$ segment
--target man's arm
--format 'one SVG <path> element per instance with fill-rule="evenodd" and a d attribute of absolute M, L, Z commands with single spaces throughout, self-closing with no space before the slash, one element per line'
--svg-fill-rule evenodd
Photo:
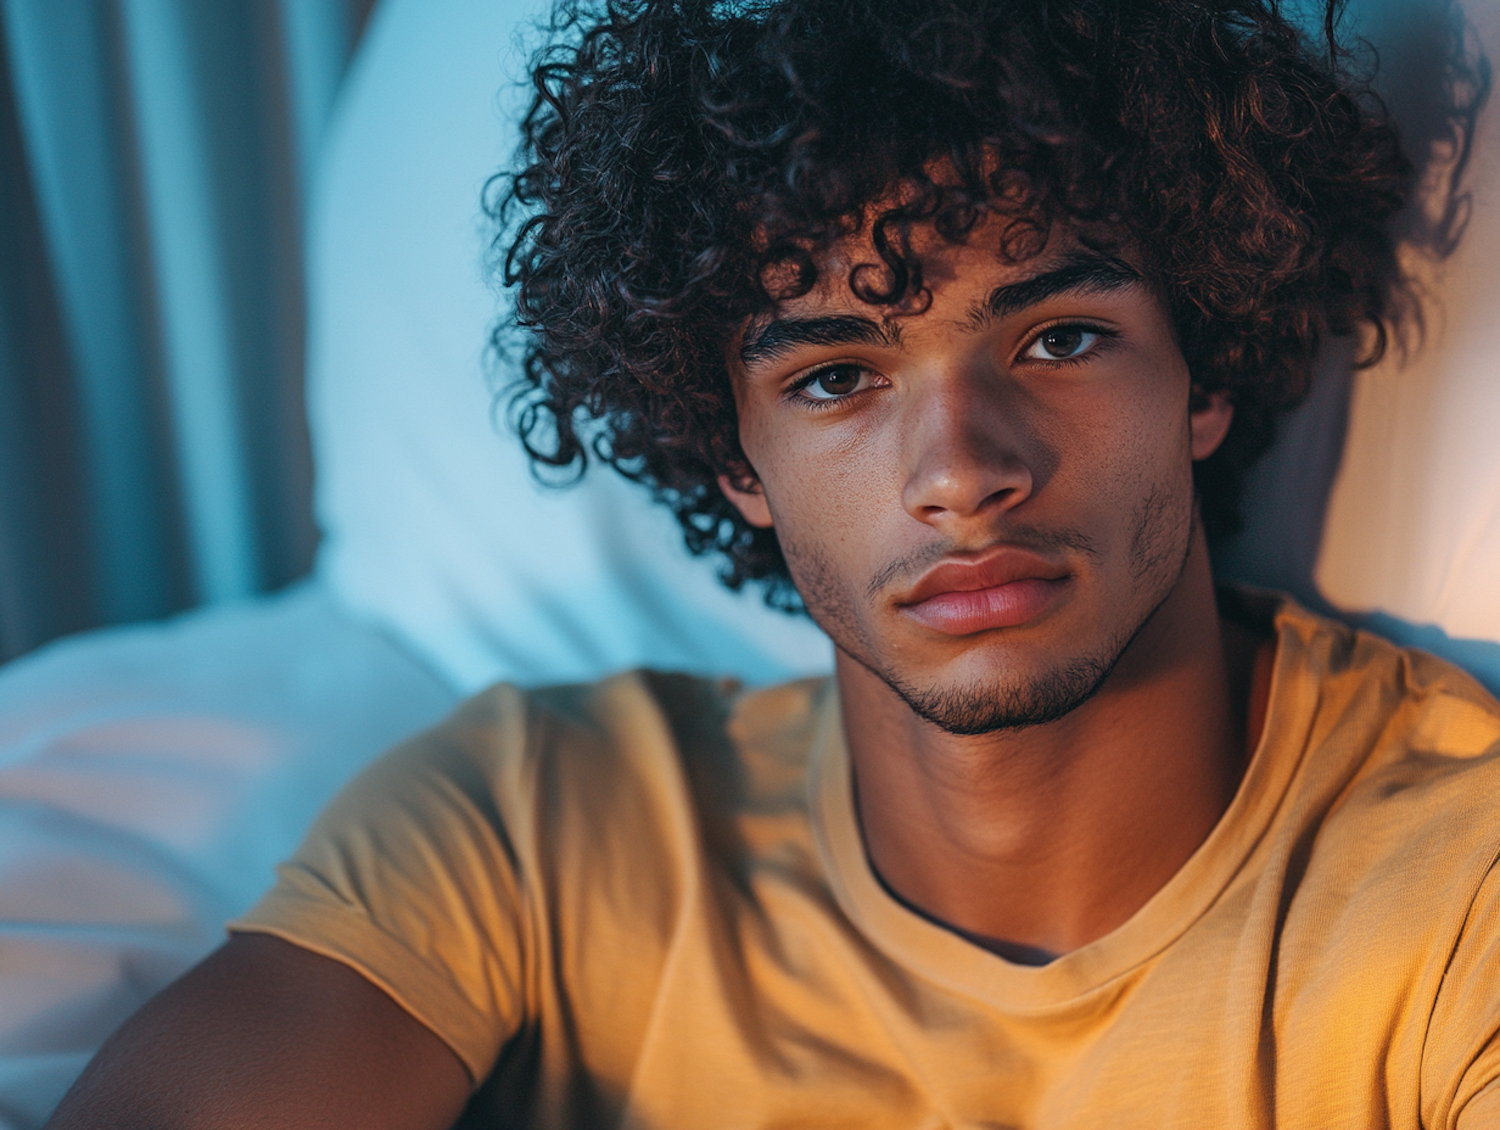
<path fill-rule="evenodd" d="M 150 1128 L 154 1130 L 357 1127 L 363 1130 L 446 1128 L 457 1119 L 471 1090 L 468 1075 L 456 1053 L 380 989 L 351 968 L 268 935 L 239 934 L 148 1003 L 110 1038 L 65 1098 L 48 1124 L 49 1130 Z"/>

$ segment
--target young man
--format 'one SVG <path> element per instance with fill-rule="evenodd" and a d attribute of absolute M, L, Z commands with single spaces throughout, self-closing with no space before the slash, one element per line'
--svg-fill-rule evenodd
<path fill-rule="evenodd" d="M 1268 5 L 1247 0 L 794 0 L 736 3 L 616 3 L 569 24 L 571 43 L 540 66 L 528 161 L 509 199 L 526 213 L 507 260 L 529 341 L 517 422 L 537 458 L 561 466 L 593 453 L 657 490 L 698 548 L 721 551 L 731 583 L 764 580 L 777 600 L 801 603 L 838 646 L 835 678 L 755 692 L 649 672 L 528 695 L 498 687 L 387 758 L 346 789 L 224 948 L 150 1004 L 111 1041 L 56 1115 L 55 1126 L 448 1126 L 465 1111 L 474 1126 L 1477 1127 L 1500 1125 L 1499 880 L 1500 708 L 1460 672 L 1261 596 L 1214 592 L 1207 537 L 1231 524 L 1238 473 L 1265 443 L 1274 414 L 1300 398 L 1320 339 L 1360 331 L 1378 349 L 1395 291 L 1389 221 L 1409 171 L 1378 111 Z"/>

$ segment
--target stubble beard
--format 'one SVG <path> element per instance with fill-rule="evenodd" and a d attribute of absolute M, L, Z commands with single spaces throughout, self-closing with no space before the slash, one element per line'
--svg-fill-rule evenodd
<path fill-rule="evenodd" d="M 1185 515 L 1173 521 L 1170 503 L 1158 488 L 1150 491 L 1139 507 L 1130 547 L 1130 575 L 1135 588 L 1154 590 L 1143 614 L 1117 630 L 1091 653 L 1071 658 L 1022 682 L 989 681 L 961 686 L 918 687 L 875 660 L 852 601 L 824 559 L 783 542 L 783 552 L 810 615 L 840 650 L 884 682 L 918 717 L 949 734 L 971 736 L 1010 731 L 1056 722 L 1089 701 L 1103 686 L 1127 650 L 1170 597 L 1185 571 L 1191 549 L 1195 507 L 1189 506 Z"/>
<path fill-rule="evenodd" d="M 911 687 L 892 671 L 879 670 L 854 657 L 874 673 L 919 717 L 949 734 L 972 736 L 1021 729 L 1057 721 L 1088 701 L 1099 691 L 1127 647 L 1132 634 L 1122 642 L 1114 641 L 1094 655 L 1075 658 L 1024 683 L 924 688 Z"/>

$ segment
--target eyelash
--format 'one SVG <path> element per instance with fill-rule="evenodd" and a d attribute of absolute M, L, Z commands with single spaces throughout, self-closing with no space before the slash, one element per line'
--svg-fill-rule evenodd
<path fill-rule="evenodd" d="M 1087 362 L 1100 349 L 1100 344 L 1119 338 L 1118 330 L 1094 323 L 1074 320 L 1057 322 L 1041 327 L 1026 339 L 1015 355 L 1019 360 L 1047 334 L 1060 330 L 1077 330 L 1097 335 L 1100 340 L 1095 346 L 1076 356 L 1063 358 L 1026 358 L 1049 367 L 1072 366 Z M 872 372 L 863 366 L 848 362 L 835 362 L 820 366 L 801 377 L 788 387 L 784 395 L 787 399 L 797 401 L 804 407 L 817 411 L 831 409 L 852 399 L 858 393 L 850 393 L 840 397 L 821 398 L 802 395 L 804 390 L 826 373 L 842 369 L 857 369 L 863 372 Z"/>
<path fill-rule="evenodd" d="M 796 401 L 803 407 L 816 411 L 828 410 L 844 403 L 856 396 L 858 392 L 850 393 L 840 397 L 815 397 L 804 395 L 802 391 L 828 372 L 846 369 L 852 369 L 864 373 L 873 373 L 867 367 L 851 362 L 832 362 L 818 367 L 798 379 L 786 389 L 785 395 L 786 399 Z"/>
<path fill-rule="evenodd" d="M 1098 350 L 1119 337 L 1119 331 L 1109 327 L 1090 322 L 1074 320 L 1064 320 L 1040 327 L 1027 338 L 1015 355 L 1018 360 L 1023 359 L 1049 366 L 1069 366 L 1085 363 L 1095 355 Z M 1060 330 L 1075 330 L 1096 335 L 1100 339 L 1093 347 L 1078 355 L 1064 358 L 1026 358 L 1025 354 L 1048 334 Z"/>

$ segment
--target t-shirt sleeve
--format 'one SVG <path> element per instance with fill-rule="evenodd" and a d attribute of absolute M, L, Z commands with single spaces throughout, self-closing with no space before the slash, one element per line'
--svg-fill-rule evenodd
<path fill-rule="evenodd" d="M 514 689 L 501 687 L 473 701 L 447 723 L 396 748 L 356 777 L 317 819 L 295 856 L 278 868 L 276 885 L 246 914 L 228 925 L 231 931 L 269 933 L 355 968 L 452 1047 L 476 1082 L 488 1074 L 505 1042 L 519 1029 L 525 1013 L 530 919 L 516 857 L 502 814 L 501 791 L 522 788 L 519 766 L 525 747 L 525 702 Z"/>
<path fill-rule="evenodd" d="M 1500 1130 L 1500 867 L 1493 862 L 1472 901 L 1461 934 L 1451 955 L 1431 1017 L 1422 1064 L 1422 1081 L 1424 1125 L 1474 1130 L 1488 1126 Z"/>

